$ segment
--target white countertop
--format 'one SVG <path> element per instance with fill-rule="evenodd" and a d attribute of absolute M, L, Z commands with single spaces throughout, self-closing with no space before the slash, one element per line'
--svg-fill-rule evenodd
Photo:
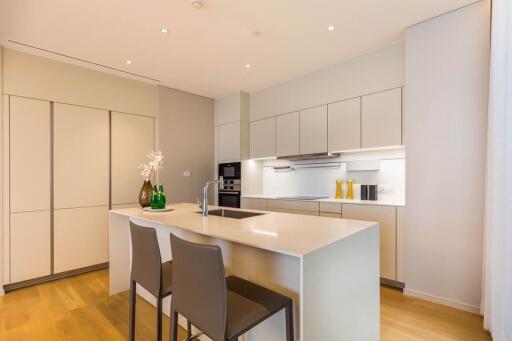
<path fill-rule="evenodd" d="M 371 222 L 355 220 L 339 219 L 283 213 L 248 210 L 243 211 L 261 212 L 266 214 L 244 219 L 237 219 L 214 216 L 203 217 L 199 212 L 198 205 L 187 203 L 167 205 L 175 210 L 162 213 L 147 212 L 139 208 L 131 208 L 114 210 L 110 212 L 117 214 L 179 228 L 196 233 L 226 240 L 292 256 L 300 257 L 371 227 L 375 226 L 377 222 Z M 209 210 L 219 208 L 215 206 L 209 206 Z"/>
<path fill-rule="evenodd" d="M 298 200 L 301 201 L 309 201 L 324 202 L 346 204 L 354 204 L 371 205 L 394 206 L 405 206 L 404 202 L 391 201 L 385 200 L 379 200 L 375 201 L 354 199 L 344 199 L 326 198 L 321 199 L 307 200 Z M 279 196 L 254 194 L 255 195 L 243 195 L 240 197 L 245 198 L 264 199 L 273 200 L 297 200 L 293 199 L 284 198 Z"/>

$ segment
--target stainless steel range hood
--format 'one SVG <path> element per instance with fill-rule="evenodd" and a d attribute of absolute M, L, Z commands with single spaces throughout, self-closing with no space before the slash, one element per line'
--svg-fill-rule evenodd
<path fill-rule="evenodd" d="M 281 156 L 277 157 L 278 161 L 279 160 L 300 161 L 305 160 L 330 159 L 339 158 L 341 154 L 335 153 L 325 153 L 301 154 L 302 155 Z"/>

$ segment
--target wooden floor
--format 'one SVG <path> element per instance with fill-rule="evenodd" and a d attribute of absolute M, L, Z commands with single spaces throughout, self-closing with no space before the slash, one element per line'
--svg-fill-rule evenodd
<path fill-rule="evenodd" d="M 113 296 L 108 296 L 108 270 L 103 270 L 11 292 L 0 298 L 0 340 L 117 340 L 126 340 L 128 333 L 128 296 L 127 292 Z M 382 324 L 381 333 L 383 341 L 392 340 L 426 340 L 430 341 L 443 340 L 490 340 L 489 334 L 482 330 L 482 317 L 424 301 L 404 296 L 401 292 L 387 288 L 382 288 L 381 320 Z M 155 309 L 140 298 L 137 308 L 137 340 L 155 340 Z M 164 341 L 168 336 L 169 320 L 164 318 Z M 179 336 L 184 339 L 184 332 Z"/>

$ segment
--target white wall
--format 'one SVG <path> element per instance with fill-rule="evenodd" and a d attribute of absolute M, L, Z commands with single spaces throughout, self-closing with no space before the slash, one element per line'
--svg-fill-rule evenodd
<path fill-rule="evenodd" d="M 4 47 L 0 46 L 0 156 L 0 160 L 3 160 L 3 48 Z M 3 229 L 0 229 L 0 295 L 4 294 L 3 293 L 3 268 L 4 256 L 3 239 Z M 0 189 L 0 224 L 4 225 L 3 224 L 4 214 L 4 191 Z M 4 179 L 4 169 L 3 164 L 0 167 L 0 183 L 3 187 Z"/>
<path fill-rule="evenodd" d="M 405 42 L 405 123 L 407 152 L 406 211 L 406 256 L 405 273 L 406 293 L 412 294 L 477 312 L 480 304 L 481 288 L 483 204 L 489 61 L 489 1 L 485 0 L 406 29 Z"/>
<path fill-rule="evenodd" d="M 400 87 L 404 84 L 404 74 L 403 43 L 400 42 L 374 52 L 354 58 L 292 80 L 250 94 L 250 117 L 251 121 L 325 104 L 393 88 Z"/>

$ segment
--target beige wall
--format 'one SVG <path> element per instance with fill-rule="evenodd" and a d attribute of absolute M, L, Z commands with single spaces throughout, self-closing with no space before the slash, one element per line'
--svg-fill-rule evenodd
<path fill-rule="evenodd" d="M 139 81 L 118 76 L 54 60 L 9 49 L 4 49 L 4 92 L 9 94 L 70 104 L 79 105 L 108 110 L 151 116 L 157 116 L 157 86 Z"/>
<path fill-rule="evenodd" d="M 158 86 L 159 103 L 158 138 L 159 148 L 165 156 L 165 168 L 160 171 L 160 182 L 164 185 L 169 202 L 195 202 L 196 198 L 202 198 L 202 189 L 206 181 L 213 178 L 214 174 L 214 103 L 212 99 L 165 87 Z M 183 171 L 191 171 L 190 177 L 183 176 Z M 209 201 L 213 204 L 213 195 Z"/>
<path fill-rule="evenodd" d="M 406 168 L 406 194 L 407 206 L 405 212 L 405 275 L 406 293 L 415 295 L 475 312 L 479 311 L 481 292 L 482 270 L 484 186 L 487 106 L 488 99 L 490 16 L 489 1 L 485 0 L 430 20 L 407 29 L 405 37 L 405 119 L 407 155 Z"/>
<path fill-rule="evenodd" d="M 3 48 L 4 47 L 0 46 L 0 115 L 0 153 L 1 157 L 0 160 L 3 160 L 3 96 Z M 3 238 L 3 229 L 0 229 L 0 296 L 3 292 L 3 255 L 4 251 Z M 0 192 L 0 222 L 3 227 L 4 211 L 4 193 L 3 188 Z M 3 162 L 0 166 L 0 183 L 3 187 L 4 180 L 3 182 L 4 173 Z"/>

